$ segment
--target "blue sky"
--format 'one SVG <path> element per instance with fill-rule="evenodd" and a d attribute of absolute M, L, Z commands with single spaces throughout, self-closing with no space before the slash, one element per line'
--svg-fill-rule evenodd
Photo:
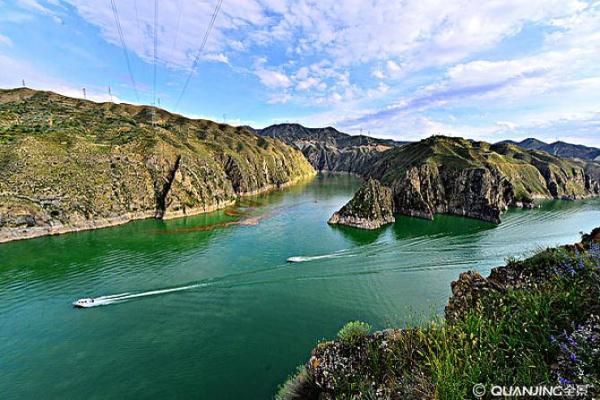
<path fill-rule="evenodd" d="M 373 136 L 412 140 L 438 133 L 486 140 L 519 139 L 534 136 L 547 141 L 562 140 L 600 147 L 600 1 L 563 0 L 406 1 L 354 0 L 225 0 L 190 83 L 179 105 L 176 105 L 218 0 L 158 0 L 156 95 L 164 108 L 190 116 L 261 127 L 278 122 L 298 122 L 308 126 L 334 126 L 349 133 L 370 132 Z M 151 104 L 153 100 L 154 0 L 115 0 L 136 86 L 132 85 L 109 0 L 0 0 L 0 87 L 17 87 L 24 78 L 28 86 L 80 97 L 84 86 L 91 100 L 108 101 L 107 86 L 111 86 L 114 101 Z"/>

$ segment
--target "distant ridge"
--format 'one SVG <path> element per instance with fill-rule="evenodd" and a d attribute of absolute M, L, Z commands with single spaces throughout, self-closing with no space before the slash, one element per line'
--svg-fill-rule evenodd
<path fill-rule="evenodd" d="M 351 135 L 339 131 L 333 127 L 317 128 L 308 128 L 296 123 L 286 123 L 273 125 L 263 129 L 253 129 L 258 135 L 278 139 L 301 150 L 313 167 L 319 171 L 344 172 L 359 174 L 365 173 L 379 156 L 385 151 L 395 147 L 401 146 L 407 143 L 386 139 L 379 139 L 364 135 Z"/>
<path fill-rule="evenodd" d="M 600 161 L 600 149 L 582 145 L 578 145 L 560 141 L 555 142 L 550 144 L 534 138 L 529 138 L 519 142 L 510 140 L 506 140 L 498 143 L 507 143 L 516 145 L 529 150 L 541 150 L 560 157 L 573 158 L 578 158 L 588 160 L 593 160 Z"/>
<path fill-rule="evenodd" d="M 406 144 L 408 142 L 397 141 L 390 139 L 381 139 L 365 135 L 351 135 L 340 131 L 330 126 L 322 128 L 309 128 L 297 123 L 283 123 L 269 126 L 263 129 L 254 129 L 254 131 L 260 135 L 283 139 L 310 139 L 323 141 L 331 144 L 360 146 L 361 145 L 370 145 L 379 144 L 393 146 Z"/>

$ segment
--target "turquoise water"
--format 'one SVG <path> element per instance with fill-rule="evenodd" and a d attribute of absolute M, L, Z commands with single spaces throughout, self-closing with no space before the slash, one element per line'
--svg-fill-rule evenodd
<path fill-rule="evenodd" d="M 331 338 L 347 320 L 366 320 L 376 328 L 404 326 L 418 316 L 441 311 L 450 293 L 449 285 L 461 271 L 472 269 L 487 274 L 491 267 L 503 264 L 505 257 L 527 254 L 540 247 L 576 242 L 582 232 L 600 225 L 600 201 L 548 202 L 539 210 L 510 210 L 500 226 L 463 218 L 439 215 L 434 222 L 400 216 L 394 225 L 372 232 L 326 225 L 327 218 L 350 198 L 361 182 L 349 176 L 324 176 L 286 190 L 243 200 L 236 209 L 171 221 L 146 220 L 112 228 L 0 245 L 0 399 L 42 398 L 161 398 L 268 399 L 293 368 L 306 360 L 318 339 Z M 70 306 L 76 298 L 126 293 L 141 294 L 169 289 L 181 290 L 128 299 L 81 311 Z M 287 257 L 305 257 L 306 262 L 286 263 Z"/>

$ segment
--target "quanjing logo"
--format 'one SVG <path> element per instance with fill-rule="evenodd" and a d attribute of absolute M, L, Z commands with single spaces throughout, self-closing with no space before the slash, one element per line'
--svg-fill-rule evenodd
<path fill-rule="evenodd" d="M 473 386 L 472 390 L 473 394 L 476 398 L 480 398 L 484 396 L 486 392 L 486 388 L 484 384 L 477 384 Z"/>
<path fill-rule="evenodd" d="M 537 397 L 541 396 L 552 397 L 582 397 L 587 396 L 590 385 L 576 385 L 554 386 L 546 386 L 542 385 L 534 386 L 511 386 L 491 385 L 490 388 L 489 393 L 491 397 Z M 477 398 L 482 398 L 489 392 L 484 384 L 478 383 L 473 386 L 472 391 L 473 395 Z"/>

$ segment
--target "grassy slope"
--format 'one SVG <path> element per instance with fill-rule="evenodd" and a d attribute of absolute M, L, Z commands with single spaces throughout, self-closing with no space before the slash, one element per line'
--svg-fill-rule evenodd
<path fill-rule="evenodd" d="M 100 104 L 27 89 L 0 90 L 0 194 L 3 200 L 0 207 L 0 216 L 33 215 L 37 221 L 71 223 L 92 218 L 112 217 L 128 212 L 153 212 L 157 207 L 157 200 L 179 156 L 182 164 L 172 188 L 168 206 L 174 211 L 215 206 L 231 200 L 240 194 L 286 183 L 315 172 L 300 152 L 276 140 L 256 136 L 247 130 L 205 120 L 191 120 L 156 108 L 156 130 L 152 126 L 152 107 L 107 103 Z M 231 169 L 223 167 L 229 158 Z"/>
<path fill-rule="evenodd" d="M 560 180 L 566 182 L 561 187 L 561 195 L 585 196 L 586 192 L 583 182 L 577 181 L 577 174 L 585 170 L 585 164 L 577 161 L 562 159 L 543 152 L 525 150 L 517 146 L 509 144 L 490 145 L 484 142 L 474 142 L 459 138 L 438 136 L 430 138 L 388 151 L 374 167 L 375 175 L 388 185 L 395 180 L 401 178 L 407 169 L 413 166 L 429 163 L 441 165 L 445 168 L 458 170 L 467 168 L 482 167 L 499 170 L 510 181 L 514 188 L 516 200 L 530 200 L 536 198 L 547 198 L 552 197 L 545 179 L 540 170 L 547 168 Z"/>

